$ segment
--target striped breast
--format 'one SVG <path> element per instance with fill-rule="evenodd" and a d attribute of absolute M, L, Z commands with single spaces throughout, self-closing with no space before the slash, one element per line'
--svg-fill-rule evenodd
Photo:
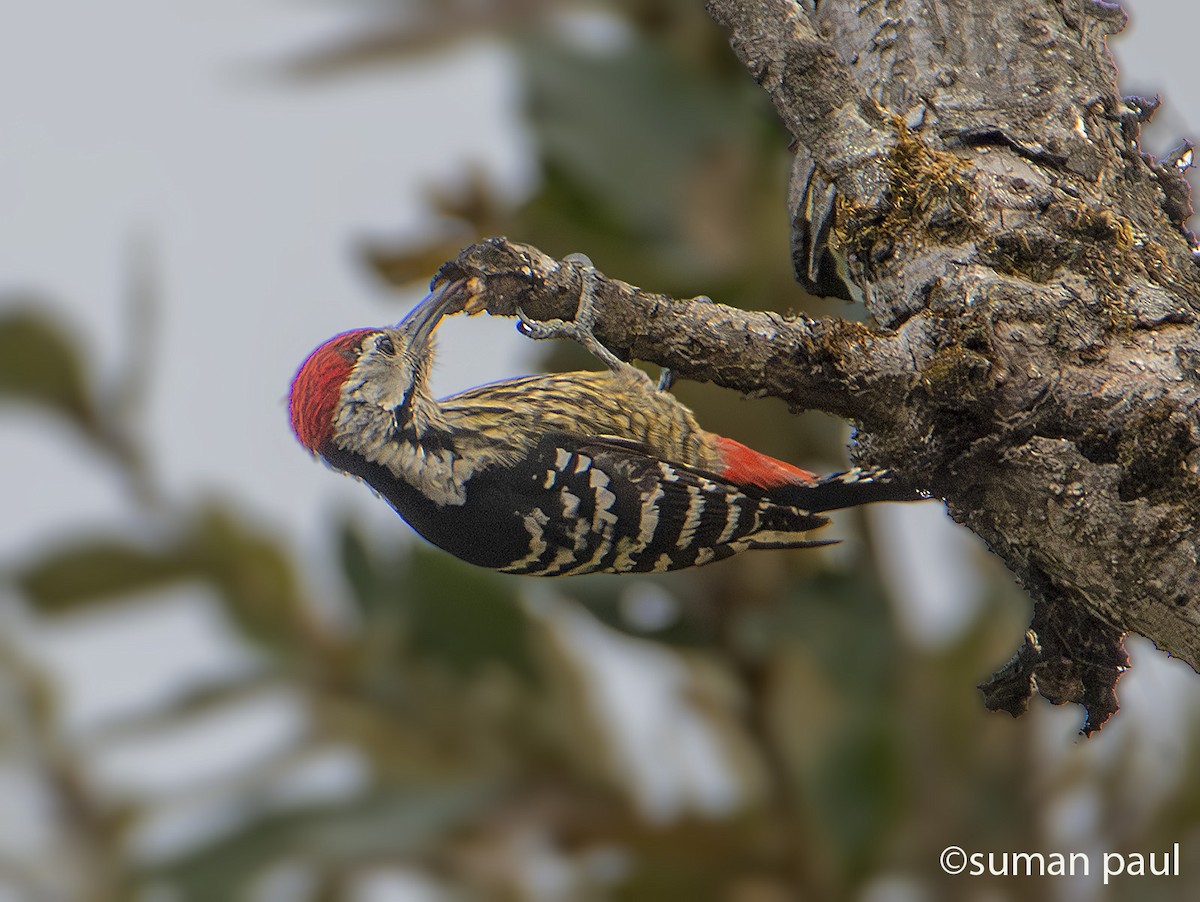
<path fill-rule="evenodd" d="M 544 576 L 604 572 L 665 571 L 700 565 L 752 548 L 802 547 L 826 543 L 809 540 L 805 534 L 827 520 L 800 508 L 776 502 L 725 481 L 712 473 L 659 459 L 639 443 L 618 438 L 582 438 L 554 432 L 544 437 L 528 460 L 529 476 L 515 502 L 521 525 L 528 535 L 527 552 L 502 568 L 505 572 Z"/>

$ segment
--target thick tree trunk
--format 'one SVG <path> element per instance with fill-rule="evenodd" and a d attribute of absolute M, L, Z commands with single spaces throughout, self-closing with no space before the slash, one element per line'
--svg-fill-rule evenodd
<path fill-rule="evenodd" d="M 1104 39 L 1125 24 L 1120 8 L 1093 0 L 814 2 L 790 0 L 710 0 L 710 13 L 729 31 L 735 52 L 771 97 L 795 141 L 792 204 L 795 263 L 800 280 L 815 290 L 860 298 L 876 325 L 749 313 L 698 301 L 674 301 L 607 278 L 599 282 L 597 337 L 617 352 L 669 366 L 682 375 L 839 414 L 859 423 L 859 459 L 898 470 L 947 503 L 953 516 L 985 539 L 1035 597 L 1035 614 L 1023 648 L 984 688 L 988 706 L 1019 713 L 1035 688 L 1052 701 L 1085 704 L 1089 733 L 1117 709 L 1113 685 L 1127 663 L 1120 637 L 1133 630 L 1196 667 L 1200 664 L 1200 572 L 1195 524 L 1200 513 L 1200 276 L 1182 220 L 1190 212 L 1187 189 L 1174 160 L 1157 164 L 1140 154 L 1135 140 L 1149 105 L 1121 99 Z M 441 270 L 440 278 L 471 277 L 491 313 L 571 318 L 580 287 L 578 261 L 556 261 L 528 247 L 496 239 L 473 246 Z"/>

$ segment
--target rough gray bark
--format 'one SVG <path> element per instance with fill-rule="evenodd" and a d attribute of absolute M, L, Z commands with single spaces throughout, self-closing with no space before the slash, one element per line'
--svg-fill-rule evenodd
<path fill-rule="evenodd" d="M 881 1 L 710 0 L 709 12 L 730 33 L 733 49 L 770 96 L 794 139 L 793 210 L 794 260 L 801 282 L 863 299 L 876 325 L 756 313 L 655 295 L 610 278 L 600 280 L 598 338 L 619 353 L 668 366 L 684 376 L 835 413 L 858 422 L 859 459 L 908 473 L 1004 559 L 1035 599 L 1035 613 L 1023 648 L 983 688 L 987 705 L 1019 714 L 1035 688 L 1050 701 L 1083 703 L 1090 733 L 1116 711 L 1115 682 L 1127 663 L 1121 640 L 1127 630 L 1142 634 L 1196 668 L 1200 663 L 1200 571 L 1195 527 L 1200 509 L 1200 276 L 1182 220 L 1190 211 L 1185 183 L 1171 160 L 1158 164 L 1141 154 L 1135 141 L 1147 107 L 1121 99 L 1104 39 L 1125 24 L 1119 7 L 1091 0 L 891 0 Z M 438 276 L 470 279 L 491 314 L 572 317 L 580 286 L 578 262 L 554 260 L 531 248 L 496 239 L 468 248 Z"/>

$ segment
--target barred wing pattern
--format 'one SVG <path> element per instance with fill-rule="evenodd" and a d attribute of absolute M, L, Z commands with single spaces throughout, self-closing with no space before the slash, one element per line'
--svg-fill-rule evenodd
<path fill-rule="evenodd" d="M 748 549 L 805 547 L 829 543 L 808 539 L 806 534 L 828 520 L 793 504 L 773 501 L 772 491 L 735 485 L 712 473 L 661 460 L 639 443 L 617 438 L 583 438 L 557 433 L 544 437 L 528 461 L 533 470 L 523 497 L 521 522 L 529 536 L 528 554 L 501 569 L 507 572 L 550 576 L 598 572 L 659 572 L 701 565 Z"/>

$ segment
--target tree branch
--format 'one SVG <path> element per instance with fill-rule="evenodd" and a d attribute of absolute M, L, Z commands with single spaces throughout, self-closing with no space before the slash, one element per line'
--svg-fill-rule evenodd
<path fill-rule="evenodd" d="M 1200 582 L 1195 524 L 1200 513 L 1200 338 L 1195 327 L 1200 284 L 1183 218 L 1191 212 L 1180 170 L 1149 160 L 1135 146 L 1140 125 L 1154 110 L 1121 101 L 1104 38 L 1124 27 L 1124 13 L 1112 2 L 1024 0 L 1015 7 L 974 0 L 887 3 L 794 3 L 789 0 L 710 0 L 709 11 L 729 32 L 736 53 L 769 93 L 795 141 L 792 198 L 796 274 L 812 288 L 831 283 L 831 267 L 886 328 L 928 318 L 931 326 L 909 346 L 917 372 L 892 424 L 860 437 L 873 460 L 930 474 L 931 488 L 1008 563 L 1036 599 L 1031 638 L 1006 669 L 1007 684 L 1089 707 L 1086 730 L 1097 729 L 1116 706 L 1112 687 L 1124 664 L 1118 638 L 1126 629 L 1141 632 L 1195 666 L 1200 662 Z M 863 141 L 857 121 L 839 133 L 849 94 L 842 77 L 825 78 L 834 58 L 851 73 L 855 92 L 887 113 L 895 139 L 886 153 L 852 154 Z M 790 98 L 800 84 L 826 91 L 837 102 L 797 104 Z M 881 198 L 872 181 L 860 168 L 877 169 L 887 186 Z M 809 75 L 794 72 L 811 58 Z M 869 147 L 888 146 L 875 134 Z"/>
<path fill-rule="evenodd" d="M 751 394 L 777 395 L 796 408 L 817 407 L 860 422 L 858 456 L 902 472 L 940 498 L 1007 563 L 1035 599 L 1035 616 L 1024 646 L 984 689 L 988 705 L 1018 713 L 1035 687 L 1053 702 L 1077 701 L 1089 709 L 1085 730 L 1097 729 L 1116 708 L 1114 685 L 1125 664 L 1121 635 L 1136 630 L 1197 668 L 1200 661 L 1200 330 L 1200 276 L 1183 223 L 1189 197 L 1178 167 L 1142 156 L 1135 141 L 1148 108 L 1121 101 L 1104 39 L 1125 23 L 1118 7 L 1090 0 L 1023 0 L 1015 7 L 982 0 L 900 0 L 885 4 L 751 0 L 710 0 L 711 15 L 729 30 L 734 51 L 769 94 L 794 139 L 793 258 L 802 283 L 863 300 L 878 326 L 738 311 L 698 300 L 675 301 L 608 278 L 599 282 L 597 337 L 615 350 Z M 496 239 L 466 249 L 438 278 L 467 278 L 489 313 L 570 319 L 579 296 L 579 263 L 550 259 L 534 249 Z"/>
<path fill-rule="evenodd" d="M 912 380 L 916 374 L 906 350 L 908 335 L 883 335 L 860 323 L 739 310 L 701 298 L 675 300 L 596 273 L 595 302 L 601 315 L 594 331 L 602 343 L 623 358 L 647 360 L 670 368 L 685 378 L 710 382 L 751 395 L 780 397 L 796 409 L 819 409 L 864 423 L 882 425 L 896 415 L 886 402 L 897 393 L 884 385 Z M 515 316 L 522 310 L 537 319 L 573 319 L 582 287 L 583 262 L 554 259 L 533 247 L 497 237 L 469 246 L 439 270 L 434 283 L 462 279 L 473 280 L 470 292 L 490 315 Z"/>

